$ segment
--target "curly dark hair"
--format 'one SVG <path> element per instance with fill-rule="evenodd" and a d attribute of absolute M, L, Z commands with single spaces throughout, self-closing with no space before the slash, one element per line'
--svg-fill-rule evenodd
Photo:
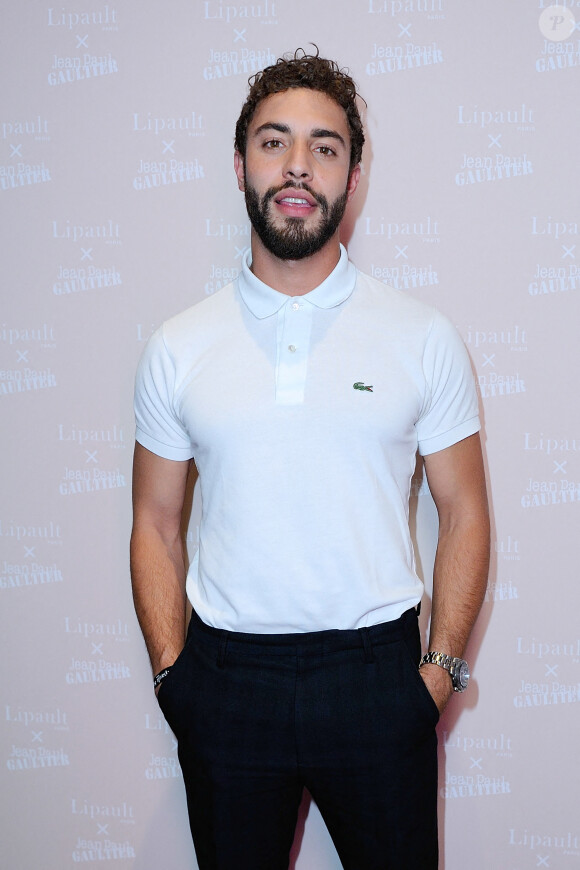
<path fill-rule="evenodd" d="M 235 132 L 235 148 L 245 157 L 247 138 L 247 129 L 259 103 L 270 95 L 294 88 L 307 88 L 324 93 L 342 107 L 346 114 L 350 133 L 351 144 L 350 165 L 351 170 L 360 162 L 365 139 L 361 120 L 356 101 L 358 95 L 355 83 L 347 71 L 340 69 L 336 62 L 320 57 L 316 46 L 317 54 L 309 55 L 301 48 L 297 49 L 293 55 L 285 55 L 278 59 L 276 63 L 260 71 L 249 79 L 250 90 L 237 122 Z"/>

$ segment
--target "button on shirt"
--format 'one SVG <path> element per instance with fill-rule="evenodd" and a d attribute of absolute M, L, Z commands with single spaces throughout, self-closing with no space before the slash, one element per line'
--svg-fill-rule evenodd
<path fill-rule="evenodd" d="M 362 627 L 394 619 L 421 599 L 423 587 L 416 573 L 408 520 L 408 502 L 417 449 L 424 454 L 441 450 L 479 430 L 476 392 L 467 353 L 455 329 L 440 313 L 356 270 L 342 248 L 338 265 L 323 283 L 303 296 L 289 297 L 262 283 L 250 270 L 250 252 L 245 253 L 239 278 L 204 301 L 166 322 L 149 341 L 138 368 L 135 398 L 138 441 L 155 454 L 178 461 L 194 457 L 200 476 L 202 510 L 199 548 L 187 575 L 187 595 L 205 623 L 234 631 L 274 633 Z"/>
<path fill-rule="evenodd" d="M 313 318 L 316 310 L 333 308 L 344 302 L 353 291 L 356 280 L 356 268 L 348 260 L 345 249 L 341 247 L 339 264 L 323 283 L 308 293 L 298 297 L 281 294 L 259 280 L 251 271 L 251 250 L 245 253 L 241 275 L 238 280 L 241 296 L 248 307 L 257 318 L 262 319 L 276 314 L 276 353 L 275 390 L 276 402 L 280 404 L 297 404 L 303 402 L 308 366 Z"/>

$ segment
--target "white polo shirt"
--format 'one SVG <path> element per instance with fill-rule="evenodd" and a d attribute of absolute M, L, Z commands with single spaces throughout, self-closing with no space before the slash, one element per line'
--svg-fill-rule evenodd
<path fill-rule="evenodd" d="M 479 430 L 478 409 L 474 381 L 465 347 L 453 326 L 439 312 L 357 271 L 342 247 L 339 265 L 321 285 L 303 296 L 289 297 L 265 285 L 250 272 L 251 254 L 246 252 L 238 279 L 166 323 L 150 339 L 138 368 L 135 401 L 138 442 L 151 451 L 172 461 L 194 458 L 200 474 L 202 509 L 199 551 L 188 572 L 187 594 L 199 616 L 209 625 L 243 632 L 278 633 L 357 628 L 395 619 L 420 600 L 424 587 L 417 576 L 408 523 L 408 502 L 417 449 L 424 455 L 443 449 Z"/>

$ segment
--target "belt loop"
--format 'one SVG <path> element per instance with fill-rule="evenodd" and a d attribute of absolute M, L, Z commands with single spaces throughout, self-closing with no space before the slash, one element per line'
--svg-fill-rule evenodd
<path fill-rule="evenodd" d="M 364 627 L 359 630 L 361 635 L 363 650 L 364 648 L 364 658 L 366 664 L 371 663 L 375 661 L 370 634 L 370 630 L 368 627 Z"/>
<path fill-rule="evenodd" d="M 228 639 L 227 632 L 224 630 L 221 635 L 220 642 L 217 659 L 217 664 L 218 668 L 222 669 L 225 667 L 226 661 L 228 643 Z"/>

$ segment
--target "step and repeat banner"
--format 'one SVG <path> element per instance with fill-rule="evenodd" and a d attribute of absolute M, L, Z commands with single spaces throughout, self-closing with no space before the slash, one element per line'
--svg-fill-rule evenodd
<path fill-rule="evenodd" d="M 578 713 L 580 680 L 578 553 L 580 506 L 580 417 L 577 382 L 580 278 L 579 183 L 580 1 L 553 6 L 545 0 L 232 0 L 144 0 L 43 2 L 31 0 L 2 6 L 0 153 L 3 285 L 0 330 L 0 404 L 2 408 L 2 492 L 0 498 L 0 586 L 3 656 L 0 714 L 3 866 L 20 870 L 65 870 L 79 865 L 144 870 L 195 868 L 174 739 L 158 710 L 143 642 L 133 611 L 128 570 L 133 377 L 144 343 L 160 321 L 215 292 L 237 274 L 250 233 L 233 170 L 233 131 L 250 75 L 284 53 L 312 43 L 351 71 L 367 104 L 363 179 L 346 219 L 344 239 L 358 268 L 444 311 L 458 327 L 470 354 L 480 395 L 493 524 L 493 559 L 486 599 L 468 653 L 474 679 L 467 696 L 453 699 L 440 724 L 440 815 L 443 870 L 571 869 L 580 866 Z M 293 870 L 339 870 L 339 861 L 316 808 L 305 796 L 293 851 Z M 437 514 L 419 468 L 412 494 L 411 521 L 426 590 L 421 626 L 427 631 Z M 197 548 L 199 510 L 195 493 L 186 535 L 190 558 Z"/>

